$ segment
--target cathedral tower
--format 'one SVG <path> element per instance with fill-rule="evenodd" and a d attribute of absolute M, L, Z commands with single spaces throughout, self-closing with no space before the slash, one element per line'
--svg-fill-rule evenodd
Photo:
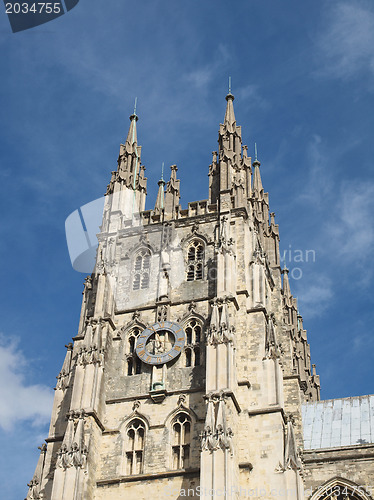
<path fill-rule="evenodd" d="M 180 204 L 180 182 L 177 178 L 177 166 L 172 164 L 169 181 L 161 179 L 154 210 L 145 210 L 147 180 L 138 143 L 136 110 L 130 117 L 130 127 L 125 144 L 121 144 L 117 168 L 113 173 L 107 190 L 94 272 L 85 279 L 81 315 L 77 333 L 67 348 L 65 361 L 58 376 L 49 434 L 42 448 L 34 477 L 29 485 L 28 500 L 120 500 L 201 496 L 205 498 L 238 498 L 257 490 L 253 497 L 271 498 L 271 491 L 287 491 L 283 498 L 304 499 L 304 469 L 299 450 L 302 445 L 301 404 L 319 400 L 319 378 L 310 364 L 310 350 L 296 300 L 291 294 L 287 268 L 281 269 L 279 249 L 279 232 L 274 213 L 269 213 L 269 197 L 262 185 L 259 160 L 250 158 L 234 114 L 234 95 L 226 95 L 226 112 L 218 133 L 218 148 L 209 167 L 209 199 L 191 202 L 183 210 Z"/>

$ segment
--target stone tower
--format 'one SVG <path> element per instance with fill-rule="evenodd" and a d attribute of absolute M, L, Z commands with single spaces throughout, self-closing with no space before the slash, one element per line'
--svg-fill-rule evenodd
<path fill-rule="evenodd" d="M 67 348 L 65 360 L 58 376 L 49 434 L 42 448 L 34 477 L 30 483 L 27 499 L 69 500 L 174 499 L 190 496 L 209 498 L 272 498 L 275 492 L 286 491 L 282 498 L 304 499 L 304 468 L 300 449 L 302 445 L 302 404 L 319 401 L 319 378 L 310 364 L 310 349 L 296 301 L 291 295 L 287 268 L 281 269 L 279 249 L 279 232 L 274 213 L 269 213 L 269 196 L 263 189 L 257 155 L 253 163 L 242 140 L 241 127 L 237 125 L 233 106 L 234 96 L 229 92 L 223 124 L 219 126 L 218 145 L 209 168 L 209 199 L 191 202 L 183 210 L 180 204 L 180 187 L 176 166 L 172 164 L 169 182 L 161 179 L 154 210 L 145 210 L 147 180 L 137 139 L 137 116 L 134 111 L 125 145 L 121 143 L 117 169 L 113 172 L 107 190 L 94 272 L 85 280 L 81 314 L 77 334 Z"/>

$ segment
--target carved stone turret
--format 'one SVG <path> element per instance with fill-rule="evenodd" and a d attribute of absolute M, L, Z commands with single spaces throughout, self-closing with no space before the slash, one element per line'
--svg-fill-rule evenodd
<path fill-rule="evenodd" d="M 175 219 L 180 209 L 179 199 L 180 201 L 180 181 L 177 177 L 177 171 L 178 169 L 176 165 L 171 165 L 171 172 L 170 179 L 167 183 L 166 187 L 165 200 L 165 217 L 168 219 Z"/>
<path fill-rule="evenodd" d="M 241 127 L 236 125 L 236 121 L 233 104 L 234 98 L 233 94 L 229 92 L 226 97 L 227 102 L 224 123 L 220 125 L 218 142 L 219 146 L 218 153 L 213 151 L 213 156 L 212 163 L 209 168 L 209 203 L 215 203 L 219 202 L 221 210 L 225 210 L 236 207 L 247 207 L 248 200 L 251 190 L 251 173 L 250 158 L 247 157 L 247 146 L 242 147 Z"/>

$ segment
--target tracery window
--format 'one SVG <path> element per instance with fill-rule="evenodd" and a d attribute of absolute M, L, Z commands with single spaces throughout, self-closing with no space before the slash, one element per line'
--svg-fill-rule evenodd
<path fill-rule="evenodd" d="M 142 363 L 138 357 L 135 352 L 135 348 L 137 339 L 141 332 L 142 331 L 140 327 L 134 327 L 129 333 L 127 337 L 126 356 L 127 361 L 126 374 L 129 376 L 141 373 Z"/>
<path fill-rule="evenodd" d="M 195 319 L 193 319 L 188 322 L 186 328 L 185 326 L 186 337 L 185 358 L 186 362 L 185 363 L 186 367 L 199 366 L 201 361 L 200 356 L 200 343 L 202 335 L 202 325 Z"/>
<path fill-rule="evenodd" d="M 134 273 L 133 282 L 133 291 L 140 290 L 149 288 L 150 276 L 150 271 L 151 255 L 149 249 L 141 249 L 137 254 L 134 261 L 134 265 L 133 269 Z"/>
<path fill-rule="evenodd" d="M 172 426 L 172 466 L 174 470 L 179 469 L 185 469 L 189 467 L 190 461 L 191 426 L 191 418 L 185 413 L 179 413 L 173 421 Z"/>
<path fill-rule="evenodd" d="M 145 430 L 145 426 L 141 419 L 134 419 L 129 424 L 127 428 L 126 439 L 127 437 L 126 450 L 126 475 L 140 474 L 143 472 L 144 458 Z"/>
<path fill-rule="evenodd" d="M 370 497 L 365 490 L 365 487 L 360 486 L 356 484 L 351 481 L 341 478 L 333 478 L 323 485 L 319 486 L 312 496 L 310 500 L 369 500 Z"/>
<path fill-rule="evenodd" d="M 188 248 L 187 257 L 187 281 L 203 280 L 204 256 L 204 247 L 203 243 L 198 240 L 193 240 L 190 244 Z"/>

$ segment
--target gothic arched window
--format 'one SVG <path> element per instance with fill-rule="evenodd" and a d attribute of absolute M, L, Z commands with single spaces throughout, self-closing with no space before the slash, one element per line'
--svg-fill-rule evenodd
<path fill-rule="evenodd" d="M 186 367 L 195 366 L 200 366 L 200 343 L 202 335 L 202 327 L 200 323 L 195 319 L 191 319 L 187 324 L 185 328 L 186 336 L 185 358 L 186 362 Z"/>
<path fill-rule="evenodd" d="M 337 477 L 336 477 L 319 486 L 312 496 L 310 500 L 369 500 L 371 497 L 366 492 L 364 487 L 360 486 L 353 482 L 349 480 Z"/>
<path fill-rule="evenodd" d="M 187 281 L 203 280 L 204 256 L 204 246 L 202 242 L 198 240 L 193 240 L 190 244 L 188 248 L 187 255 Z"/>
<path fill-rule="evenodd" d="M 172 467 L 174 470 L 179 469 L 185 469 L 189 467 L 190 459 L 191 430 L 191 418 L 185 413 L 179 413 L 174 419 L 172 425 Z"/>
<path fill-rule="evenodd" d="M 140 290 L 149 288 L 150 276 L 150 271 L 151 255 L 149 250 L 144 248 L 137 253 L 134 261 L 133 272 L 133 291 Z"/>
<path fill-rule="evenodd" d="M 126 475 L 140 474 L 143 472 L 144 458 L 145 432 L 145 426 L 141 419 L 134 419 L 127 425 L 126 440 Z"/>
<path fill-rule="evenodd" d="M 142 331 L 140 327 L 134 327 L 128 334 L 127 338 L 126 353 L 127 363 L 126 370 L 126 374 L 129 376 L 141 373 L 142 362 L 137 356 L 135 350 L 136 342 L 138 337 Z"/>

